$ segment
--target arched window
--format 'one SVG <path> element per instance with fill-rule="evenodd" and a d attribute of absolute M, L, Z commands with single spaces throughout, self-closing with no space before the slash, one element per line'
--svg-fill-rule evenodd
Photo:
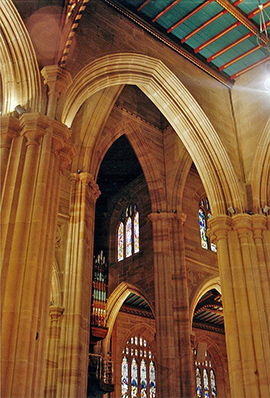
<path fill-rule="evenodd" d="M 156 398 L 156 369 L 153 355 L 150 346 L 146 340 L 140 336 L 134 336 L 127 342 L 123 351 L 122 364 L 121 386 L 122 390 L 121 398 L 129 398 L 127 397 L 136 398 Z M 128 374 L 132 375 L 129 380 Z"/>
<path fill-rule="evenodd" d="M 215 252 L 217 251 L 216 246 L 214 243 L 210 242 L 207 236 L 207 222 L 212 216 L 212 215 L 208 199 L 205 195 L 204 197 L 202 197 L 199 203 L 199 208 L 198 212 L 199 218 L 200 233 L 201 243 L 202 248 L 207 249 L 209 249 Z"/>
<path fill-rule="evenodd" d="M 120 261 L 131 256 L 136 253 L 138 253 L 140 248 L 139 245 L 139 213 L 136 205 L 130 205 L 126 207 L 125 211 L 122 215 L 121 220 L 118 225 L 117 230 L 117 260 Z"/>
<path fill-rule="evenodd" d="M 214 366 L 213 362 L 209 353 L 206 350 L 204 361 L 201 362 L 196 360 L 197 351 L 194 349 L 195 361 L 195 366 L 196 388 L 196 393 L 198 398 L 217 398 L 217 393 L 215 373 L 213 368 Z"/>

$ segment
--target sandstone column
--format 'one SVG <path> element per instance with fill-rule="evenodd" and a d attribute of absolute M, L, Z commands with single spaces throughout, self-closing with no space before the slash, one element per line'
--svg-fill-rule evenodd
<path fill-rule="evenodd" d="M 191 354 L 190 331 L 186 274 L 184 257 L 183 230 L 184 216 L 172 213 L 153 213 L 148 216 L 152 222 L 153 232 L 154 268 L 156 315 L 157 341 L 158 365 L 158 395 L 161 397 L 179 397 L 192 398 L 194 395 L 194 384 L 192 367 L 191 362 Z"/>
<path fill-rule="evenodd" d="M 74 174 L 72 179 L 71 200 L 71 215 L 69 229 L 64 294 L 64 304 L 65 312 L 63 316 L 61 335 L 59 363 L 58 382 L 57 396 L 65 398 L 77 398 L 86 396 L 87 386 L 88 364 L 90 321 L 93 254 L 95 212 L 95 204 L 100 192 L 91 175 L 85 172 L 78 174 Z"/>
<path fill-rule="evenodd" d="M 49 334 L 47 354 L 47 372 L 46 377 L 45 398 L 56 398 L 57 378 L 58 359 L 59 349 L 59 345 L 61 330 L 61 319 L 64 309 L 60 307 L 51 306 L 49 309 L 49 313 L 51 320 Z"/>
<path fill-rule="evenodd" d="M 225 330 L 230 381 L 232 398 L 255 396 L 259 398 L 266 398 L 270 396 L 270 339 L 269 320 L 270 298 L 269 265 L 267 265 L 267 242 L 266 238 L 267 226 L 266 217 L 259 215 L 238 214 L 232 217 L 220 216 L 212 218 L 209 223 L 211 231 L 216 237 L 223 299 Z"/>
<path fill-rule="evenodd" d="M 18 134 L 13 138 L 9 152 L 1 204 L 2 208 L 1 219 L 3 233 L 1 237 L 1 253 L 2 267 L 1 271 L 2 349 L 1 361 L 2 379 L 1 387 L 3 397 L 42 397 L 44 387 L 45 367 L 44 349 L 47 339 L 46 333 L 53 257 L 61 170 L 70 162 L 75 153 L 74 146 L 68 143 L 70 135 L 67 127 L 43 115 L 25 113 L 20 117 Z"/>

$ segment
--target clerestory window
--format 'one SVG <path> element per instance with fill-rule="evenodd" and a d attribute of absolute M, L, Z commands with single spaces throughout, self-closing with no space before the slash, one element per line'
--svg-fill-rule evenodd
<path fill-rule="evenodd" d="M 199 218 L 199 222 L 200 232 L 201 244 L 202 248 L 211 250 L 212 251 L 217 252 L 217 250 L 216 245 L 212 242 L 210 242 L 207 236 L 207 224 L 208 220 L 212 217 L 212 215 L 208 199 L 205 195 L 200 199 L 198 212 Z"/>
<path fill-rule="evenodd" d="M 131 256 L 136 253 L 138 253 L 140 249 L 139 242 L 139 213 L 136 205 L 130 205 L 126 207 L 126 208 L 117 227 L 117 257 L 118 261 L 120 261 Z"/>

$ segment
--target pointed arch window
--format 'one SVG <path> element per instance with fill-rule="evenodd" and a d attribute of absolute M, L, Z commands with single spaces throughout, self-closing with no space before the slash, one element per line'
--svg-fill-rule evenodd
<path fill-rule="evenodd" d="M 210 242 L 207 236 L 207 224 L 208 220 L 212 217 L 212 215 L 208 199 L 205 195 L 200 199 L 198 213 L 199 219 L 200 235 L 202 248 L 212 250 L 210 251 L 217 252 L 217 250 L 216 245 L 212 242 Z"/>
<path fill-rule="evenodd" d="M 121 398 L 129 398 L 127 397 L 136 398 L 156 398 L 156 373 L 155 360 L 150 346 L 144 338 L 140 336 L 134 336 L 127 342 L 122 354 L 122 373 L 121 377 L 122 385 L 122 393 Z M 128 374 L 132 375 L 131 376 L 129 381 Z"/>
<path fill-rule="evenodd" d="M 140 249 L 139 234 L 139 213 L 136 205 L 130 205 L 126 207 L 125 211 L 122 215 L 121 220 L 118 225 L 117 230 L 117 260 L 120 261 L 131 256 L 136 253 L 138 253 Z"/>
<path fill-rule="evenodd" d="M 196 394 L 197 398 L 217 398 L 217 393 L 216 380 L 213 362 L 210 355 L 206 350 L 205 357 L 204 361 L 200 362 L 196 360 L 197 351 L 194 349 L 195 362 L 194 360 L 195 366 L 196 390 Z"/>

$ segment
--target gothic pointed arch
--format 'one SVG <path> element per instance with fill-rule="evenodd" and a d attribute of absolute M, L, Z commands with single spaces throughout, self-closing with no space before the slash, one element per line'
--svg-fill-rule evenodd
<path fill-rule="evenodd" d="M 140 128 L 131 121 L 128 122 L 122 121 L 114 127 L 110 133 L 111 140 L 104 140 L 96 143 L 94 152 L 99 154 L 99 156 L 93 156 L 91 171 L 96 179 L 101 164 L 104 157 L 111 145 L 120 137 L 125 134 L 129 141 L 136 155 L 144 174 L 147 184 L 151 200 L 152 210 L 155 211 L 160 208 L 164 208 L 166 199 L 165 194 L 165 190 L 155 159 L 150 150 Z"/>
<path fill-rule="evenodd" d="M 106 322 L 108 329 L 108 333 L 106 337 L 103 342 L 103 353 L 107 353 L 109 350 L 111 336 L 114 324 L 118 314 L 123 304 L 128 297 L 130 293 L 134 293 L 142 297 L 149 305 L 151 309 L 153 314 L 154 314 L 153 308 L 149 303 L 143 291 L 132 285 L 126 282 L 121 282 L 117 287 L 112 293 L 108 299 L 107 304 L 107 322 Z"/>
<path fill-rule="evenodd" d="M 203 295 L 209 291 L 209 290 L 216 289 L 220 294 L 221 292 L 221 286 L 220 277 L 210 277 L 209 279 L 205 281 L 205 280 L 199 285 L 195 293 L 192 298 L 190 306 L 190 315 L 191 323 L 192 325 L 193 316 L 196 306 Z"/>
<path fill-rule="evenodd" d="M 192 96 L 176 76 L 159 60 L 140 54 L 119 53 L 102 57 L 85 66 L 74 78 L 74 82 L 62 100 L 62 122 L 70 126 L 80 106 L 94 93 L 109 86 L 127 84 L 132 84 L 137 86 L 142 90 L 164 115 L 182 140 L 196 166 L 211 202 L 214 215 L 225 213 L 227 207 L 232 206 L 241 212 L 245 208 L 243 194 L 227 153 L 217 133 L 201 108 Z"/>
<path fill-rule="evenodd" d="M 259 143 L 254 157 L 253 164 L 250 177 L 250 181 L 252 186 L 254 212 L 261 212 L 261 208 L 262 208 L 266 205 L 270 206 L 270 193 L 269 189 L 270 173 L 270 117 L 267 122 L 261 135 Z"/>
<path fill-rule="evenodd" d="M 32 112 L 41 112 L 42 97 L 41 80 L 36 56 L 34 48 L 27 30 L 16 8 L 11 0 L 3 0 L 1 3 L 0 18 L 1 16 L 1 66 L 2 88 L 3 92 L 2 96 L 3 102 L 2 115 L 8 114 L 14 111 L 15 106 L 20 105 L 28 110 Z"/>

